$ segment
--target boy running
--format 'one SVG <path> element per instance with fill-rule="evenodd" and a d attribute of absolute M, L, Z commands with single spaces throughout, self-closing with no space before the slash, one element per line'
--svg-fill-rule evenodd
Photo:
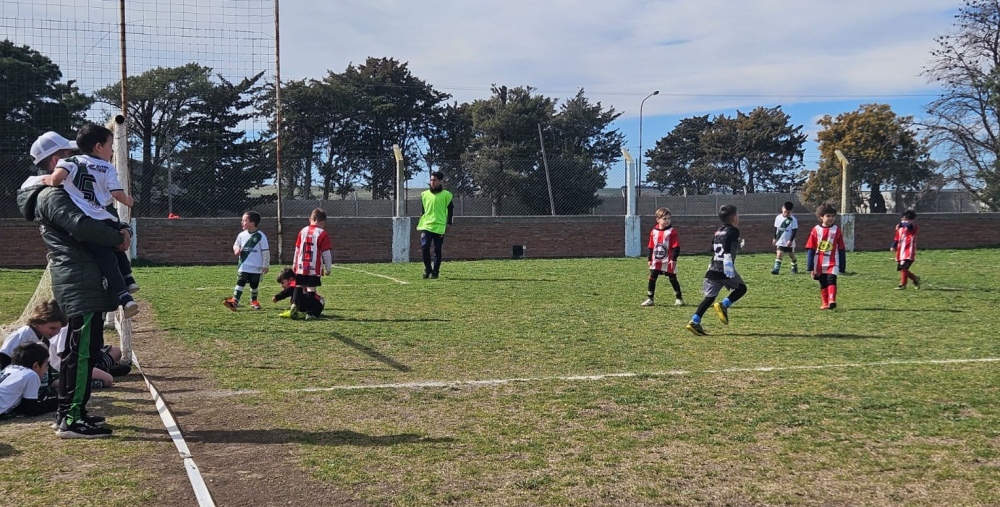
<path fill-rule="evenodd" d="M 701 325 L 701 319 L 707 309 L 713 307 L 722 324 L 729 325 L 728 308 L 747 293 L 747 287 L 735 268 L 735 256 L 741 245 L 737 208 L 732 204 L 721 206 L 718 215 L 723 224 L 714 234 L 712 247 L 713 256 L 705 276 L 703 286 L 704 298 L 685 328 L 696 335 L 703 336 L 708 334 Z M 714 302 L 724 286 L 730 290 L 729 295 L 720 302 Z"/>

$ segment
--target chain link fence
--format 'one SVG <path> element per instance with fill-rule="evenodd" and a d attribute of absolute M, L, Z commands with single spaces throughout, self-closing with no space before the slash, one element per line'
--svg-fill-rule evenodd
<path fill-rule="evenodd" d="M 0 217 L 17 217 L 15 191 L 34 170 L 27 150 L 36 137 L 49 129 L 71 138 L 85 122 L 102 123 L 123 108 L 121 76 L 127 73 L 126 102 L 135 217 L 224 217 L 255 209 L 266 215 L 277 215 L 278 167 L 274 118 L 275 49 L 274 1 L 230 0 L 226 2 L 129 0 L 122 24 L 118 1 L 83 5 L 55 0 L 7 0 L 0 4 L 0 22 L 7 37 L 0 47 L 0 110 L 0 202 Z M 428 171 L 443 170 L 446 187 L 456 195 L 455 212 L 460 216 L 572 215 L 624 215 L 625 162 L 619 160 L 609 164 L 553 150 L 546 156 L 540 143 L 521 148 L 518 156 L 472 153 L 472 145 L 452 147 L 452 159 L 433 158 L 428 150 L 410 150 L 427 156 L 406 161 L 406 214 L 420 214 L 419 195 L 426 186 Z M 306 119 L 289 114 L 281 172 L 283 216 L 305 216 L 317 205 L 333 216 L 385 217 L 395 215 L 395 162 L 391 151 L 343 152 L 328 138 L 316 144 L 301 141 Z M 638 194 L 638 213 L 649 216 L 662 206 L 679 215 L 712 215 L 722 203 L 733 203 L 744 213 L 776 213 L 784 201 L 793 201 L 798 209 L 810 209 L 818 199 L 839 201 L 839 182 L 835 177 L 809 188 L 811 170 L 775 175 L 724 173 L 727 184 L 697 180 L 697 171 L 679 176 L 694 182 L 690 188 L 672 182 L 659 188 L 647 181 Z M 861 213 L 896 213 L 911 206 L 919 212 L 979 212 L 983 207 L 967 192 L 902 179 L 907 168 L 888 163 L 855 164 L 854 206 Z M 766 186 L 749 187 L 732 181 L 767 181 Z M 291 105 L 294 111 L 309 111 L 313 103 Z M 120 36 L 124 30 L 128 50 L 124 59 Z"/>

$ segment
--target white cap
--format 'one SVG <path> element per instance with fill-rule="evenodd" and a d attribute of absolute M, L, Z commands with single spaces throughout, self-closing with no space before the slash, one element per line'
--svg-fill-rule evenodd
<path fill-rule="evenodd" d="M 36 165 L 46 158 L 58 151 L 67 149 L 72 150 L 77 150 L 78 148 L 75 141 L 69 141 L 57 133 L 50 131 L 41 135 L 32 145 L 30 149 L 30 154 L 33 158 L 33 161 Z"/>

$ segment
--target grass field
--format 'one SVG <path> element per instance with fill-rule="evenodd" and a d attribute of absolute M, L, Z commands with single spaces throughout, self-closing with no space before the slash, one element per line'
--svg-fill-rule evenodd
<path fill-rule="evenodd" d="M 262 285 L 263 312 L 229 312 L 218 303 L 232 291 L 235 267 L 149 267 L 137 269 L 143 297 L 153 305 L 156 320 L 172 339 L 200 352 L 219 386 L 295 437 L 303 470 L 374 505 L 819 505 L 997 505 L 1000 496 L 1000 344 L 997 339 L 1000 280 L 994 267 L 997 249 L 922 251 L 913 270 L 924 278 L 921 290 L 895 291 L 898 280 L 890 252 L 848 254 L 848 275 L 840 277 L 837 311 L 819 311 L 818 284 L 806 275 L 769 274 L 774 255 L 742 255 L 736 263 L 750 290 L 730 311 L 730 325 L 724 327 L 710 310 L 703 319 L 708 337 L 696 337 L 683 329 L 698 302 L 707 256 L 682 256 L 678 268 L 687 306 L 675 309 L 668 280 L 660 278 L 657 307 L 643 308 L 647 273 L 643 259 L 595 259 L 445 262 L 439 280 L 422 280 L 418 264 L 340 265 L 323 283 L 327 319 L 294 322 L 277 317 L 286 307 L 269 301 L 278 288 L 270 274 Z M 15 319 L 28 299 L 41 272 L 0 270 L 0 322 Z M 0 491 L 10 489 L 11 475 L 0 474 Z"/>

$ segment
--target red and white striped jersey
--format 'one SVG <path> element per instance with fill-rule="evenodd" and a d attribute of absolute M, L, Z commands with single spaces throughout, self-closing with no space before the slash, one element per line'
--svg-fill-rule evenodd
<path fill-rule="evenodd" d="M 677 232 L 675 228 L 671 227 L 662 230 L 655 227 L 651 230 L 648 246 L 652 253 L 651 259 L 649 261 L 649 269 L 673 273 L 673 270 L 668 270 L 668 262 L 673 251 L 679 247 L 679 240 Z"/>
<path fill-rule="evenodd" d="M 293 270 L 295 274 L 304 275 L 322 276 L 323 268 L 322 254 L 326 251 L 332 250 L 330 238 L 324 229 L 310 225 L 301 230 L 297 237 L 295 245 L 295 253 L 293 261 Z"/>
<path fill-rule="evenodd" d="M 815 250 L 815 259 L 814 274 L 838 274 L 841 270 L 839 263 L 839 252 L 846 249 L 841 230 L 837 225 L 826 227 L 817 224 L 811 231 L 805 247 L 808 250 Z"/>
<path fill-rule="evenodd" d="M 894 244 L 896 251 L 896 261 L 900 262 L 908 260 L 915 260 L 916 248 L 916 241 L 917 227 L 914 223 L 896 224 Z"/>

